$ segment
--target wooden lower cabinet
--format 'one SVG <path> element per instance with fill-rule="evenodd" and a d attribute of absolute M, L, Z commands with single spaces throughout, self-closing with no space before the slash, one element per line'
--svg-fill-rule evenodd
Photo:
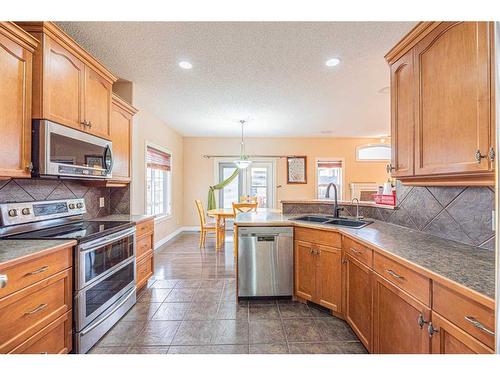
<path fill-rule="evenodd" d="M 430 339 L 426 324 L 419 325 L 420 315 L 425 322 L 429 322 L 431 313 L 429 308 L 413 297 L 382 277 L 374 273 L 373 284 L 373 353 L 382 354 L 427 354 L 431 353 Z"/>
<path fill-rule="evenodd" d="M 341 249 L 329 246 L 319 245 L 304 241 L 295 241 L 295 249 L 294 253 L 295 265 L 295 295 L 303 299 L 317 303 L 331 310 L 336 313 L 341 313 L 342 290 Z"/>
<path fill-rule="evenodd" d="M 345 301 L 344 314 L 346 320 L 368 351 L 371 352 L 372 342 L 372 273 L 371 269 L 348 255 L 345 255 L 344 269 Z"/>
<path fill-rule="evenodd" d="M 443 317 L 432 311 L 432 331 L 431 346 L 433 354 L 494 354 L 493 350 L 484 344 L 468 334 Z"/>
<path fill-rule="evenodd" d="M 146 286 L 149 279 L 154 273 L 154 219 L 152 218 L 140 222 L 136 224 L 136 286 L 138 290 Z"/>

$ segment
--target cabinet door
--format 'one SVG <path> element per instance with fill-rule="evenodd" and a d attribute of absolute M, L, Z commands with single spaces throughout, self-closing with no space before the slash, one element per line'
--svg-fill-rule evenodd
<path fill-rule="evenodd" d="M 430 354 L 430 338 L 425 323 L 422 328 L 419 323 L 420 314 L 425 321 L 430 321 L 430 310 L 420 302 L 385 279 L 374 273 L 373 286 L 373 352 L 379 354 Z"/>
<path fill-rule="evenodd" d="M 415 175 L 423 175 L 479 172 L 490 170 L 490 161 L 487 157 L 476 160 L 476 153 L 487 156 L 491 144 L 490 135 L 490 43 L 488 22 L 443 22 L 431 32 L 415 46 L 415 60 L 417 108 L 416 114 L 415 165 Z"/>
<path fill-rule="evenodd" d="M 72 127 L 79 130 L 83 130 L 83 119 L 84 64 L 72 54 L 61 46 L 56 42 L 45 36 L 44 70 L 43 91 L 43 112 L 42 117 L 64 125 Z"/>
<path fill-rule="evenodd" d="M 493 354 L 494 351 L 459 328 L 435 312 L 432 312 L 432 323 L 434 330 L 435 330 L 431 340 L 432 354 Z"/>
<path fill-rule="evenodd" d="M 365 347 L 371 352 L 372 338 L 372 271 L 366 266 L 346 254 L 345 265 L 345 291 L 346 295 L 345 316 L 347 321 Z"/>
<path fill-rule="evenodd" d="M 112 85 L 102 77 L 89 67 L 85 67 L 85 119 L 89 124 L 87 127 L 87 131 L 97 136 L 109 138 L 110 130 L 111 99 L 112 89 Z"/>
<path fill-rule="evenodd" d="M 392 158 L 391 163 L 393 177 L 412 176 L 414 173 L 414 142 L 415 120 L 415 99 L 413 55 L 413 50 L 412 49 L 391 65 L 391 104 Z"/>
<path fill-rule="evenodd" d="M 316 267 L 316 294 L 315 299 L 317 303 L 338 313 L 341 313 L 342 288 L 341 261 L 341 249 L 327 246 L 315 245 L 313 255 L 315 257 Z"/>
<path fill-rule="evenodd" d="M 315 275 L 316 271 L 315 266 L 315 259 L 312 253 L 313 249 L 313 245 L 311 243 L 302 241 L 295 241 L 294 261 L 295 273 L 295 295 L 306 300 L 312 300 L 315 293 Z"/>
<path fill-rule="evenodd" d="M 31 95 L 32 73 L 32 53 L 28 51 L 12 41 L 4 35 L 0 35 L 0 126 L 2 138 L 2 145 L 0 149 L 0 177 L 30 177 L 27 167 L 31 159 Z"/>
<path fill-rule="evenodd" d="M 112 106 L 110 126 L 110 136 L 112 141 L 113 165 L 112 176 L 113 180 L 130 180 L 131 140 L 131 126 L 132 116 L 114 103 Z"/>

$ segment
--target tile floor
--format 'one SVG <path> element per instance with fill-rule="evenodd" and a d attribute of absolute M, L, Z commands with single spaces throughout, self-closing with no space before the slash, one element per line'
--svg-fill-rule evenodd
<path fill-rule="evenodd" d="M 159 354 L 163 353 L 174 354 L 188 353 L 207 354 L 301 353 L 305 354 L 322 353 L 366 353 L 365 349 L 346 323 L 330 315 L 320 308 L 286 300 L 246 301 L 236 302 L 236 290 L 232 235 L 229 231 L 224 250 L 215 253 L 213 240 L 209 238 L 205 249 L 200 250 L 198 246 L 198 234 L 183 233 L 161 248 L 155 256 L 155 275 L 144 290 L 139 293 L 137 304 L 96 345 L 90 353 L 126 354 Z"/>

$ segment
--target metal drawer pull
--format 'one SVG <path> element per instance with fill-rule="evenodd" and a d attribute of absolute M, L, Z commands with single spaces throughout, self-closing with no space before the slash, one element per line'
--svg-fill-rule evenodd
<path fill-rule="evenodd" d="M 393 271 L 389 269 L 386 269 L 386 272 L 390 275 L 397 279 L 402 280 L 406 279 L 402 276 L 397 274 Z"/>
<path fill-rule="evenodd" d="M 34 271 L 28 273 L 24 276 L 30 276 L 34 275 L 47 271 L 49 267 L 46 265 Z"/>
<path fill-rule="evenodd" d="M 39 306 L 32 310 L 25 313 L 25 315 L 31 315 L 43 310 L 47 308 L 48 306 L 48 305 L 44 303 L 45 304 L 40 304 Z"/>
<path fill-rule="evenodd" d="M 356 254 L 362 254 L 365 252 L 357 250 L 353 248 L 350 248 L 351 251 Z"/>
<path fill-rule="evenodd" d="M 473 325 L 477 328 L 489 334 L 490 335 L 494 336 L 495 334 L 494 332 L 487 328 L 480 322 L 473 317 L 471 316 L 465 316 L 464 319 Z"/>
<path fill-rule="evenodd" d="M 0 289 L 6 287 L 8 282 L 8 276 L 4 274 L 0 274 Z"/>

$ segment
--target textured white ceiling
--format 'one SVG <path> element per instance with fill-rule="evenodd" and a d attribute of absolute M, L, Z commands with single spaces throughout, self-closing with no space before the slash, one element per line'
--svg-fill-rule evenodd
<path fill-rule="evenodd" d="M 62 28 L 120 77 L 134 82 L 136 91 L 143 99 L 141 103 L 184 136 L 233 136 L 239 134 L 238 119 L 249 119 L 245 132 L 250 136 L 329 136 L 344 137 L 377 136 L 390 133 L 390 111 L 389 94 L 377 92 L 389 84 L 389 71 L 383 56 L 415 23 L 404 22 L 268 22 L 58 22 Z M 324 62 L 331 57 L 341 58 L 340 65 L 328 69 Z M 194 67 L 188 71 L 180 69 L 177 64 L 182 59 L 190 60 Z"/>

